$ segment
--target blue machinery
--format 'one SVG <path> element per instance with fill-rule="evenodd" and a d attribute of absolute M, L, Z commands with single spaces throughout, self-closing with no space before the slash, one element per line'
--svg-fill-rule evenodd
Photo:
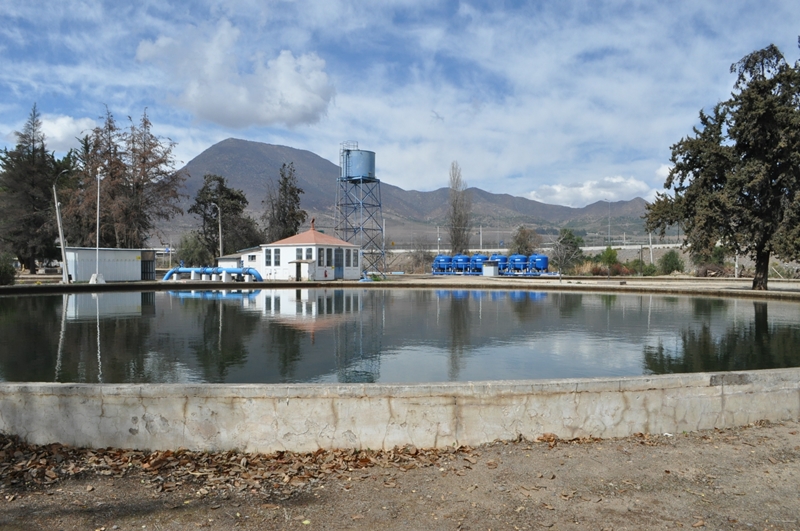
<path fill-rule="evenodd" d="M 196 267 L 192 268 L 182 267 L 175 267 L 166 273 L 162 281 L 167 281 L 171 279 L 174 274 L 190 274 L 192 278 L 197 280 L 202 279 L 203 275 L 217 275 L 222 277 L 226 274 L 232 278 L 241 277 L 248 275 L 254 280 L 260 282 L 264 280 L 258 271 L 252 268 L 232 268 L 210 267 Z"/>
<path fill-rule="evenodd" d="M 439 255 L 435 257 L 432 266 L 432 274 L 437 275 L 483 275 L 483 269 L 486 262 L 497 265 L 499 275 L 508 276 L 539 276 L 548 274 L 549 259 L 546 255 L 534 254 L 529 256 L 517 254 L 509 256 L 494 254 L 489 257 L 482 254 L 476 254 L 471 257 L 463 254 L 459 254 L 452 257 L 448 255 Z"/>

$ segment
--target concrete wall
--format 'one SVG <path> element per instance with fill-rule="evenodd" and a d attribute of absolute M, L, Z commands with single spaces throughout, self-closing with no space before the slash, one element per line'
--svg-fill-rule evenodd
<path fill-rule="evenodd" d="M 408 385 L 355 384 L 343 385 L 184 385 L 142 384 L 110 385 L 23 383 L 0 383 L 0 429 L 36 444 L 56 442 L 81 446 L 150 449 L 237 450 L 268 453 L 277 450 L 311 451 L 320 448 L 389 448 L 410 443 L 420 447 L 442 447 L 461 444 L 473 445 L 522 435 L 531 439 L 548 431 L 566 439 L 580 436 L 619 437 L 638 432 L 667 433 L 742 425 L 761 419 L 775 420 L 800 418 L 800 369 L 776 370 L 712 374 L 708 373 L 643 377 L 538 381 L 455 383 Z"/>

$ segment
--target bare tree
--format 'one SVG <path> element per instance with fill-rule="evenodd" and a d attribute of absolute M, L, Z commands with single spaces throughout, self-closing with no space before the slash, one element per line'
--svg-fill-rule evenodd
<path fill-rule="evenodd" d="M 542 236 L 537 232 L 535 230 L 524 227 L 524 225 L 520 225 L 515 232 L 513 236 L 512 242 L 509 248 L 509 255 L 515 254 L 530 255 L 534 253 L 537 248 L 541 247 L 543 240 Z"/>
<path fill-rule="evenodd" d="M 463 180 L 460 167 L 457 161 L 453 161 L 450 168 L 449 179 L 449 203 L 448 220 L 451 249 L 452 254 L 468 253 L 469 249 L 471 206 L 471 197 L 467 189 L 467 183 Z"/>

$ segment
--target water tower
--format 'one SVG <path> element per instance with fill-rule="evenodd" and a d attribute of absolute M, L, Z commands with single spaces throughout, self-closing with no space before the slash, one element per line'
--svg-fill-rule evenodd
<path fill-rule="evenodd" d="M 340 156 L 340 176 L 338 182 L 336 203 L 335 236 L 345 241 L 359 245 L 362 254 L 361 269 L 365 272 L 385 272 L 385 262 L 384 234 L 380 188 L 380 180 L 375 177 L 375 152 L 359 150 L 357 142 L 349 141 L 341 143 Z"/>

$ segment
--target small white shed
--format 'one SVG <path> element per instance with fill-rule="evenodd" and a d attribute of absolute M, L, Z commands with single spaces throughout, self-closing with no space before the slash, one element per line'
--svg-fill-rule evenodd
<path fill-rule="evenodd" d="M 69 272 L 74 282 L 88 282 L 98 269 L 105 281 L 128 281 L 155 280 L 155 252 L 151 250 L 135 249 L 101 248 L 88 248 L 66 247 L 66 256 Z"/>

